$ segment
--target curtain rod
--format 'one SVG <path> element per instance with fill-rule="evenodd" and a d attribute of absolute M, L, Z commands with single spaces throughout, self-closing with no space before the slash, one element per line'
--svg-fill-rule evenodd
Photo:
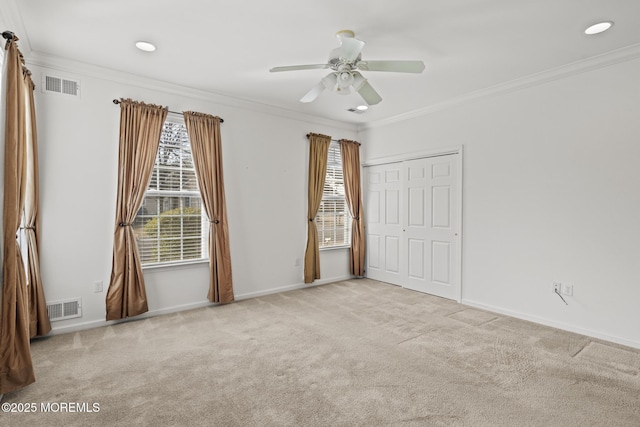
<path fill-rule="evenodd" d="M 120 101 L 118 99 L 114 99 L 113 102 L 115 105 L 120 104 Z M 182 113 L 173 111 L 167 111 L 170 113 L 182 115 Z M 224 123 L 224 121 L 221 117 L 220 119 L 220 123 Z"/>
<path fill-rule="evenodd" d="M 338 142 L 339 144 L 340 140 L 331 139 L 332 142 Z M 307 140 L 310 136 L 310 134 L 306 134 Z M 358 142 L 357 142 L 360 147 L 362 144 Z M 355 140 L 354 142 L 356 142 Z"/>
<path fill-rule="evenodd" d="M 6 39 L 8 43 L 9 42 L 15 39 L 16 41 L 19 40 L 17 36 L 15 36 L 15 33 L 11 31 L 7 30 L 6 30 L 2 32 L 2 37 Z M 24 57 L 22 53 L 19 49 L 17 49 L 22 65 L 23 72 L 24 72 L 30 76 L 32 75 L 31 71 L 26 67 Z M 33 87 L 35 90 L 36 85 L 32 82 Z"/>

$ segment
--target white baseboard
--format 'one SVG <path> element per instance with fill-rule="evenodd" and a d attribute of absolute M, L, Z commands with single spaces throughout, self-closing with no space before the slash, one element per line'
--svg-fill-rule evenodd
<path fill-rule="evenodd" d="M 323 285 L 336 282 L 353 279 L 356 276 L 347 276 L 335 277 L 327 279 L 319 279 L 311 283 L 301 283 L 260 291 L 252 292 L 236 295 L 235 300 L 240 300 L 254 298 L 277 293 Z"/>
<path fill-rule="evenodd" d="M 462 304 L 492 312 L 505 315 L 512 317 L 571 332 L 615 343 L 634 348 L 640 349 L 640 342 L 635 341 L 604 333 L 583 328 L 573 325 L 544 318 L 503 308 L 489 305 L 466 299 L 462 299 Z"/>
<path fill-rule="evenodd" d="M 136 317 L 119 320 L 105 321 L 107 320 L 97 320 L 56 327 L 52 324 L 52 329 L 49 335 L 55 335 L 68 333 L 127 322 L 139 320 L 152 317 L 214 305 L 207 300 L 199 301 L 198 302 L 149 311 Z M 309 284 L 301 283 L 260 291 L 244 293 L 235 295 L 236 301 L 299 289 L 322 285 L 352 279 L 355 277 L 349 275 L 324 279 L 320 279 Z"/>
<path fill-rule="evenodd" d="M 97 320 L 56 327 L 52 324 L 52 329 L 49 335 L 55 335 L 73 332 L 116 324 L 139 320 L 156 316 L 194 309 L 204 307 L 212 304 L 207 300 L 197 302 L 150 311 L 135 317 L 119 320 L 113 320 L 109 321 L 103 320 Z"/>

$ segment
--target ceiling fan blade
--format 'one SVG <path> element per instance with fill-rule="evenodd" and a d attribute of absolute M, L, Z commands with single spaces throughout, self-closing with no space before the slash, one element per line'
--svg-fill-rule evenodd
<path fill-rule="evenodd" d="M 339 58 L 344 60 L 348 62 L 352 62 L 356 60 L 360 54 L 365 44 L 366 43 L 353 37 L 341 37 L 341 45 L 339 49 Z"/>
<path fill-rule="evenodd" d="M 325 85 L 322 81 L 315 86 L 306 94 L 300 99 L 300 102 L 305 103 L 309 103 L 313 101 L 323 92 L 325 88 Z"/>
<path fill-rule="evenodd" d="M 357 64 L 357 68 L 361 70 L 368 71 L 402 72 L 407 73 L 421 73 L 425 68 L 425 64 L 421 61 L 390 60 L 375 60 L 373 61 L 359 61 Z"/>
<path fill-rule="evenodd" d="M 359 94 L 364 100 L 368 105 L 373 105 L 377 104 L 382 101 L 381 97 L 373 88 L 366 79 L 359 85 L 359 87 L 357 90 Z"/>
<path fill-rule="evenodd" d="M 269 70 L 271 72 L 295 71 L 299 70 L 322 69 L 329 68 L 329 64 L 310 64 L 308 65 L 304 65 L 284 66 L 274 67 Z"/>

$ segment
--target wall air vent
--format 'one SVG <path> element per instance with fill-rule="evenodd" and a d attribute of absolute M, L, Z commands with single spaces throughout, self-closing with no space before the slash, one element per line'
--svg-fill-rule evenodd
<path fill-rule="evenodd" d="M 82 316 L 81 305 L 81 298 L 76 298 L 62 301 L 52 302 L 47 304 L 47 309 L 49 320 L 52 321 L 66 320 L 67 319 L 80 317 Z"/>
<path fill-rule="evenodd" d="M 80 96 L 80 83 L 78 80 L 74 80 L 50 75 L 43 74 L 42 85 L 42 92 L 47 93 L 54 93 L 63 95 Z"/>

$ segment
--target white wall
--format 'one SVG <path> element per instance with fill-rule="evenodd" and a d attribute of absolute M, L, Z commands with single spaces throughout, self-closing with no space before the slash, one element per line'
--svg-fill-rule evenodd
<path fill-rule="evenodd" d="M 81 99 L 55 94 L 44 94 L 37 87 L 36 98 L 39 139 L 42 235 L 40 248 L 43 283 L 48 302 L 81 296 L 83 305 L 83 317 L 52 323 L 55 333 L 104 324 L 106 292 L 110 278 L 117 178 L 117 161 L 120 108 L 112 103 L 114 98 L 128 97 L 141 101 L 169 106 L 172 111 L 193 110 L 222 116 L 223 159 L 235 295 L 237 299 L 303 286 L 302 266 L 296 266 L 296 259 L 303 260 L 306 242 L 306 196 L 308 143 L 305 135 L 310 131 L 354 139 L 357 131 L 352 125 L 309 119 L 277 110 L 271 113 L 268 109 L 224 97 L 216 97 L 155 82 L 147 82 L 131 76 L 132 85 L 122 81 L 125 77 L 89 73 L 84 75 L 28 63 L 37 85 L 43 70 L 53 75 L 81 80 Z M 150 314 L 155 314 L 206 305 L 209 277 L 207 264 L 144 270 Z M 348 249 L 321 252 L 321 283 L 349 278 Z M 104 293 L 94 293 L 94 281 L 104 281 Z"/>
<path fill-rule="evenodd" d="M 480 98 L 419 117 L 360 130 L 358 137 L 363 144 L 363 161 L 437 148 L 464 145 L 463 210 L 463 256 L 462 277 L 463 303 L 469 304 L 640 348 L 640 79 L 640 60 L 632 60 L 511 92 Z M 574 286 L 574 297 L 567 297 L 568 307 L 551 290 L 553 280 Z"/>

